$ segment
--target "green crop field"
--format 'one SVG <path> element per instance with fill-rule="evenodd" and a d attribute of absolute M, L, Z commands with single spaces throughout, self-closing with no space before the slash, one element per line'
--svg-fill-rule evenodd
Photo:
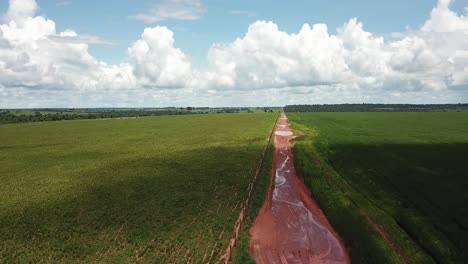
<path fill-rule="evenodd" d="M 85 120 L 0 125 L 0 262 L 38 263 L 43 262 L 67 263 L 74 262 L 96 263 L 111 262 L 184 263 L 188 260 L 197 263 L 219 260 L 231 237 L 236 219 L 240 210 L 240 202 L 245 200 L 247 189 L 277 115 L 272 113 L 251 113 L 247 114 L 230 114 L 152 117 L 133 119 Z"/>
<path fill-rule="evenodd" d="M 354 263 L 468 263 L 468 113 L 464 112 L 423 112 L 421 113 L 287 113 L 295 129 L 305 131 L 305 136 L 297 139 L 294 149 L 295 153 L 296 165 L 321 206 L 347 245 Z M 374 227 L 371 221 L 382 227 L 396 246 L 392 247 Z"/>

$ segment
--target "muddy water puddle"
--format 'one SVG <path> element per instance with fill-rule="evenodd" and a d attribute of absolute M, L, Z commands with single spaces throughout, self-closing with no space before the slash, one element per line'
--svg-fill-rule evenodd
<path fill-rule="evenodd" d="M 257 263 L 325 263 L 330 264 L 349 263 L 347 252 L 331 226 L 311 196 L 309 190 L 297 176 L 294 166 L 294 157 L 290 145 L 293 135 L 288 125 L 286 116 L 282 114 L 278 121 L 277 128 L 275 132 L 275 149 L 272 176 L 272 183 L 266 201 L 261 210 L 250 231 L 251 235 L 250 249 Z"/>

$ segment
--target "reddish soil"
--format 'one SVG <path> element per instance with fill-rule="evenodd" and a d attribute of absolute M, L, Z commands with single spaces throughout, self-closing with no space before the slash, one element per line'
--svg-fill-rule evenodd
<path fill-rule="evenodd" d="M 367 213 L 367 212 L 362 209 L 360 209 L 360 213 L 367 218 L 367 219 L 377 231 L 389 244 L 398 255 L 400 255 L 405 263 L 408 263 L 408 258 L 404 252 L 393 240 L 383 228 L 383 227 L 374 221 L 372 219 Z"/>
<path fill-rule="evenodd" d="M 290 263 L 320 263 L 329 264 L 350 263 L 348 255 L 343 245 L 323 213 L 311 196 L 310 192 L 301 180 L 297 177 L 294 165 L 294 157 L 290 145 L 293 138 L 286 116 L 282 114 L 276 126 L 275 139 L 275 149 L 270 186 L 267 198 L 258 215 L 250 231 L 251 238 L 250 245 L 250 250 L 257 263 L 279 263 L 283 264 Z"/>

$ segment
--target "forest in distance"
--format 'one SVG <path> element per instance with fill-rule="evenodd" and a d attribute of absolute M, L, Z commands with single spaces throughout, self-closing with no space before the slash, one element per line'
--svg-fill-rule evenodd
<path fill-rule="evenodd" d="M 322 104 L 292 105 L 288 105 L 283 109 L 288 112 L 411 112 L 434 111 L 468 111 L 468 104 L 463 104 L 458 104 Z"/>
<path fill-rule="evenodd" d="M 125 118 L 132 118 L 152 116 L 180 115 L 203 114 L 239 113 L 269 112 L 270 113 L 280 111 L 281 107 L 219 107 L 215 108 L 205 107 L 192 107 L 175 107 L 153 108 L 48 108 L 26 109 L 0 109 L 0 124 L 15 123 L 40 122 L 51 121 L 90 119 Z"/>
<path fill-rule="evenodd" d="M 173 115 L 208 114 L 231 113 L 278 112 L 283 110 L 289 112 L 411 112 L 440 111 L 468 111 L 468 104 L 312 104 L 308 105 L 288 105 L 284 107 L 275 106 L 259 107 L 183 107 L 139 108 L 42 108 L 20 109 L 0 109 L 0 124 L 53 121 L 85 119 L 124 118 L 129 118 L 150 116 Z"/>

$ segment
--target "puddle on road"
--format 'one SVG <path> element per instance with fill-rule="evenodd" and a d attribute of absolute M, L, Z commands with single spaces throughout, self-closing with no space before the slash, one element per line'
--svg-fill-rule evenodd
<path fill-rule="evenodd" d="M 276 130 L 275 135 L 282 136 L 291 136 L 294 134 L 290 131 L 277 131 Z"/>
<path fill-rule="evenodd" d="M 293 132 L 289 129 L 285 117 L 281 119 L 275 131 L 275 150 L 272 165 L 275 170 L 272 173 L 271 186 L 266 200 L 250 231 L 251 236 L 250 249 L 253 256 L 258 263 L 304 263 L 327 264 L 350 264 L 346 250 L 321 211 L 311 196 L 309 190 L 297 176 L 294 167 L 293 153 L 290 147 Z"/>

